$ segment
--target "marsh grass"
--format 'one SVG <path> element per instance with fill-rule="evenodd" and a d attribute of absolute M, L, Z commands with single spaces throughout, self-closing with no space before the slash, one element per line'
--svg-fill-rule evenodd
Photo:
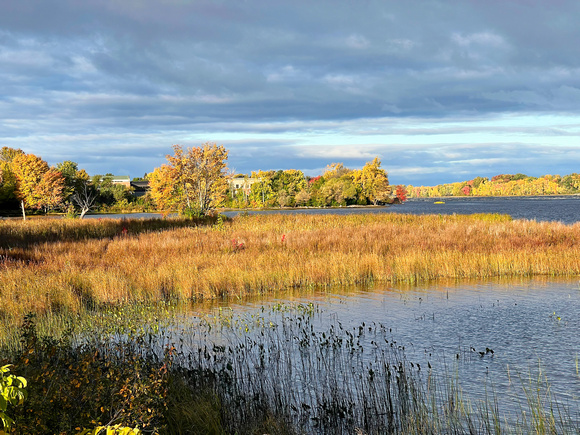
<path fill-rule="evenodd" d="M 14 325 L 28 312 L 51 316 L 64 312 L 85 313 L 111 303 L 182 300 L 193 301 L 221 298 L 236 298 L 278 291 L 322 289 L 355 284 L 392 283 L 416 283 L 436 280 L 455 279 L 530 276 L 578 276 L 580 272 L 580 225 L 514 220 L 502 215 L 424 216 L 392 214 L 370 215 L 256 215 L 198 221 L 173 219 L 80 221 L 51 219 L 0 222 L 0 322 L 7 327 Z"/>
<path fill-rule="evenodd" d="M 477 403 L 466 398 L 456 377 L 408 361 L 403 351 L 375 324 L 346 329 L 338 322 L 323 330 L 315 323 L 316 307 L 307 305 L 273 307 L 274 314 L 241 319 L 224 310 L 191 326 L 181 318 L 180 304 L 282 291 L 299 293 L 355 284 L 404 283 L 409 285 L 436 280 L 528 276 L 579 276 L 580 226 L 514 220 L 502 215 L 424 216 L 386 214 L 382 215 L 260 215 L 202 221 L 182 220 L 109 220 L 81 221 L 46 219 L 0 222 L 0 360 L 12 362 L 37 385 L 40 398 L 19 416 L 22 428 L 34 428 L 42 414 L 49 434 L 77 424 L 107 423 L 116 416 L 125 418 L 124 424 L 144 424 L 171 433 L 578 433 L 578 411 L 555 400 L 543 378 L 520 380 L 524 399 L 517 414 L 507 416 L 499 409 L 496 391 Z M 29 312 L 37 313 L 33 358 L 26 354 L 33 346 L 22 342 L 21 319 Z M 126 408 L 127 398 L 136 398 L 140 409 Z M 171 369 L 166 377 L 158 370 L 170 362 Z M 174 349 L 167 361 L 165 350 Z M 78 403 L 87 408 L 76 412 Z"/>
<path fill-rule="evenodd" d="M 121 235 L 136 234 L 202 225 L 210 225 L 216 223 L 217 217 L 209 216 L 205 218 L 191 219 L 118 219 L 102 218 L 81 220 L 56 218 L 42 218 L 27 220 L 0 220 L 0 248 L 10 251 L 19 248 L 28 248 L 44 243 L 84 241 L 95 239 L 109 239 Z"/>

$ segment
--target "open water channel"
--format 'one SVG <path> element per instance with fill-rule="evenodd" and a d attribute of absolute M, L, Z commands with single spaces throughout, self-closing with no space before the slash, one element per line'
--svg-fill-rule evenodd
<path fill-rule="evenodd" d="M 430 198 L 424 199 L 411 199 L 403 204 L 383 207 L 355 207 L 288 209 L 256 211 L 248 211 L 247 213 L 273 214 L 280 213 L 329 214 L 380 213 L 438 214 L 455 214 L 495 213 L 511 215 L 515 219 L 531 219 L 541 221 L 559 221 L 568 224 L 580 221 L 580 195 L 572 195 L 570 196 L 514 197 L 464 197 L 437 199 Z M 135 213 L 133 214 L 113 214 L 87 215 L 86 218 L 144 218 L 161 217 L 160 213 Z M 246 213 L 246 211 L 234 211 L 223 212 L 227 216 L 232 217 L 240 213 Z M 442 200 L 443 204 L 436 204 Z"/>
<path fill-rule="evenodd" d="M 248 213 L 260 213 L 264 214 L 277 213 L 293 213 L 322 214 L 333 213 L 342 214 L 365 213 L 397 213 L 420 214 L 461 214 L 492 213 L 507 214 L 516 219 L 528 219 L 540 221 L 559 221 L 568 224 L 580 221 L 580 196 L 575 196 L 509 197 L 464 197 L 411 199 L 403 204 L 383 207 L 348 207 L 325 209 L 311 209 L 252 211 Z M 240 212 L 234 211 L 224 213 L 229 216 L 234 216 Z"/>

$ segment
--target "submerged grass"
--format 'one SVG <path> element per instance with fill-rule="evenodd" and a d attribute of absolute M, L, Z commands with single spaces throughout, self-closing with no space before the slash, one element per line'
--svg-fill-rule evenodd
<path fill-rule="evenodd" d="M 51 219 L 0 222 L 0 323 L 12 326 L 28 312 L 51 315 L 63 312 L 83 313 L 107 303 L 171 300 L 195 300 L 244 296 L 280 290 L 323 288 L 330 286 L 395 282 L 417 283 L 431 280 L 545 275 L 576 276 L 580 275 L 580 225 L 516 220 L 504 215 L 442 215 L 359 214 L 353 215 L 255 215 L 201 222 L 181 220 L 110 220 L 72 221 Z"/>

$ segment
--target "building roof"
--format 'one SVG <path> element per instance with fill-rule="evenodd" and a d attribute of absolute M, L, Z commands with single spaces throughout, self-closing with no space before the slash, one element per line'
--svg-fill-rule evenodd
<path fill-rule="evenodd" d="M 112 181 L 126 182 L 130 182 L 130 176 L 112 176 Z"/>

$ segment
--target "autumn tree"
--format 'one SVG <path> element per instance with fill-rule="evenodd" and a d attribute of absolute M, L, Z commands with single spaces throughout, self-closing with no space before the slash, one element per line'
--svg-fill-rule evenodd
<path fill-rule="evenodd" d="M 128 188 L 121 184 L 112 183 L 114 176 L 109 173 L 104 175 L 97 174 L 92 177 L 90 182 L 98 192 L 96 202 L 101 204 L 110 206 L 115 204 L 126 203 L 130 202 L 132 198 L 132 188 Z"/>
<path fill-rule="evenodd" d="M 338 205 L 347 205 L 355 201 L 357 192 L 356 187 L 352 181 L 348 176 L 344 176 L 337 178 L 332 178 L 325 182 L 317 192 L 317 196 L 320 203 L 325 206 Z"/>
<path fill-rule="evenodd" d="M 178 193 L 178 189 L 175 183 L 177 177 L 175 173 L 175 168 L 165 164 L 157 168 L 147 176 L 149 183 L 151 197 L 159 209 L 166 211 L 171 210 L 177 207 L 179 197 Z"/>
<path fill-rule="evenodd" d="M 407 199 L 407 189 L 402 185 L 397 185 L 395 194 L 398 202 L 401 203 L 405 202 Z"/>
<path fill-rule="evenodd" d="M 18 203 L 16 196 L 16 178 L 12 169 L 12 163 L 15 157 L 25 153 L 21 150 L 4 146 L 0 150 L 0 205 L 11 207 L 13 205 L 16 207 Z"/>
<path fill-rule="evenodd" d="M 150 182 L 151 194 L 159 207 L 164 209 L 176 207 L 181 213 L 192 215 L 203 215 L 220 204 L 224 197 L 227 190 L 226 172 L 227 168 L 226 163 L 228 152 L 223 146 L 219 146 L 214 143 L 206 143 L 199 147 L 188 148 L 185 152 L 182 147 L 178 145 L 173 146 L 174 155 L 167 155 L 168 164 L 155 169 L 149 178 Z"/>
<path fill-rule="evenodd" d="M 84 169 L 78 169 L 78 163 L 71 161 L 65 161 L 56 165 L 56 169 L 62 173 L 65 186 L 63 192 L 63 198 L 68 207 L 73 207 L 74 211 L 79 213 L 81 220 L 85 215 L 95 204 L 99 196 L 99 192 L 96 186 Z"/>
<path fill-rule="evenodd" d="M 576 173 L 572 173 L 563 177 L 560 183 L 565 193 L 569 193 L 576 192 L 580 191 L 580 175 Z"/>
<path fill-rule="evenodd" d="M 65 186 L 63 192 L 64 200 L 67 201 L 77 192 L 84 190 L 86 184 L 90 182 L 90 178 L 84 169 L 78 169 L 78 163 L 71 161 L 65 161 L 56 165 L 56 169 L 61 172 L 64 178 Z"/>
<path fill-rule="evenodd" d="M 0 160 L 0 204 L 11 204 L 15 202 L 16 198 L 15 194 L 16 188 L 16 180 L 14 175 L 11 170 L 11 165 L 7 162 Z"/>
<path fill-rule="evenodd" d="M 251 173 L 251 177 L 257 180 L 252 184 L 249 199 L 252 206 L 264 207 L 276 205 L 275 204 L 277 200 L 273 185 L 273 179 L 275 175 L 275 171 L 263 171 L 259 170 L 259 171 Z"/>
<path fill-rule="evenodd" d="M 63 192 L 65 185 L 63 176 L 57 169 L 49 167 L 47 163 L 39 157 L 32 154 L 26 154 L 22 153 L 14 157 L 11 165 L 16 181 L 16 196 L 20 200 L 24 220 L 26 218 L 25 209 L 27 208 L 48 210 L 60 204 L 63 199 Z"/>
<path fill-rule="evenodd" d="M 17 156 L 25 154 L 21 149 L 16 149 L 4 146 L 0 150 L 0 161 L 10 163 L 14 160 Z"/>
<path fill-rule="evenodd" d="M 306 205 L 311 198 L 311 195 L 308 189 L 304 188 L 297 193 L 295 197 L 295 201 L 297 205 L 302 206 Z"/>
<path fill-rule="evenodd" d="M 302 171 L 293 169 L 288 170 L 280 170 L 276 172 L 272 178 L 272 187 L 278 198 L 278 202 L 281 206 L 294 205 L 296 193 L 305 188 L 307 185 L 306 179 Z M 283 198 L 284 205 L 280 202 L 280 198 Z"/>
<path fill-rule="evenodd" d="M 392 190 L 391 186 L 389 186 L 388 176 L 385 170 L 381 168 L 381 162 L 379 158 L 375 157 L 372 162 L 367 162 L 363 168 L 355 171 L 353 176 L 355 183 L 359 186 L 362 197 L 372 204 L 376 205 L 380 203 L 384 203 L 389 201 Z"/>
<path fill-rule="evenodd" d="M 277 201 L 281 208 L 288 206 L 290 202 L 290 197 L 286 191 L 287 190 L 280 190 L 278 193 L 277 197 Z"/>
<path fill-rule="evenodd" d="M 347 168 L 341 163 L 333 163 L 326 166 L 323 176 L 325 180 L 329 180 L 333 178 L 340 178 L 353 172 L 352 170 Z"/>

